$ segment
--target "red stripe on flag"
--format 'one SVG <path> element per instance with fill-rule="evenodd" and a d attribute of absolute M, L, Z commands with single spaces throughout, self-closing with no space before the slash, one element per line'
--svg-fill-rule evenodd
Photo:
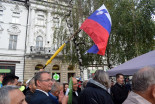
<path fill-rule="evenodd" d="M 86 19 L 84 23 L 82 24 L 80 28 L 86 32 L 91 38 L 97 46 L 99 50 L 97 54 L 104 55 L 105 53 L 106 48 L 109 36 L 109 34 L 107 30 L 98 23 L 93 20 L 89 19 Z"/>

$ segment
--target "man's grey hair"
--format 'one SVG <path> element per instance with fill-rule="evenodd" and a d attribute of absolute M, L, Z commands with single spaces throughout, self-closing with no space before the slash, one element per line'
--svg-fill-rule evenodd
<path fill-rule="evenodd" d="M 37 80 L 42 80 L 41 75 L 45 73 L 51 74 L 50 73 L 50 72 L 45 71 L 41 71 L 37 73 L 36 74 L 34 77 L 36 87 L 37 85 Z"/>
<path fill-rule="evenodd" d="M 54 93 L 59 90 L 60 90 L 60 87 L 61 83 L 56 82 L 52 85 L 51 90 L 50 92 Z"/>
<path fill-rule="evenodd" d="M 133 91 L 141 92 L 146 91 L 149 87 L 150 86 L 155 84 L 155 68 L 147 67 L 145 67 L 139 70 L 139 71 L 135 73 L 132 79 L 132 87 Z"/>
<path fill-rule="evenodd" d="M 15 90 L 19 89 L 20 88 L 16 86 L 12 86 L 6 85 L 8 86 L 2 86 L 4 87 L 0 88 L 0 104 L 10 104 L 9 92 Z"/>
<path fill-rule="evenodd" d="M 94 75 L 93 80 L 94 80 L 100 83 L 106 87 L 109 88 L 110 86 L 110 82 L 108 74 L 103 70 L 97 70 Z"/>

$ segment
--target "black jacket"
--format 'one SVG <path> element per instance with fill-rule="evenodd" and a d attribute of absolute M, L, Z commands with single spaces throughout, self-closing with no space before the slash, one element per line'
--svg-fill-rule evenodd
<path fill-rule="evenodd" d="M 74 91 L 72 94 L 72 104 L 78 104 L 78 100 L 79 94 L 81 92 L 77 91 L 78 95 L 78 97 L 75 93 Z"/>
<path fill-rule="evenodd" d="M 29 90 L 27 90 L 25 94 L 25 99 L 28 104 L 30 103 L 30 99 L 31 99 L 34 93 Z"/>
<path fill-rule="evenodd" d="M 82 91 L 79 97 L 79 101 L 78 104 L 114 104 L 112 100 L 112 98 L 110 94 L 105 90 L 107 90 L 106 87 L 99 83 L 91 79 L 87 84 L 86 88 Z"/>
<path fill-rule="evenodd" d="M 38 90 L 36 90 L 31 99 L 29 103 L 30 104 L 53 104 L 53 102 L 50 98 L 49 96 L 48 96 L 44 93 Z"/>
<path fill-rule="evenodd" d="M 115 104 L 122 104 L 124 102 L 128 95 L 128 91 L 129 92 L 126 86 L 125 85 L 121 85 L 117 83 L 111 88 L 111 93 Z"/>

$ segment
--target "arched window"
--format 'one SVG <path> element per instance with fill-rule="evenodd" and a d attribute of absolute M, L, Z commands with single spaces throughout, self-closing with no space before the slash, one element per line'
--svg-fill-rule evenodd
<path fill-rule="evenodd" d="M 74 66 L 73 65 L 69 65 L 68 68 L 68 70 L 74 70 Z"/>
<path fill-rule="evenodd" d="M 42 36 L 38 36 L 36 39 L 36 47 L 43 47 L 43 37 Z"/>
<path fill-rule="evenodd" d="M 35 70 L 38 70 L 43 69 L 43 65 L 41 64 L 39 64 L 35 66 Z"/>
<path fill-rule="evenodd" d="M 59 70 L 59 66 L 57 65 L 53 65 L 52 70 Z"/>

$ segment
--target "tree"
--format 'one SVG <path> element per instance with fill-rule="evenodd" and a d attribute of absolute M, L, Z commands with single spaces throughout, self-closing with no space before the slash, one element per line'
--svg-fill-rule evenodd
<path fill-rule="evenodd" d="M 107 55 L 110 65 L 109 67 L 113 66 L 111 65 L 116 65 L 120 63 L 122 63 L 128 60 L 145 53 L 149 51 L 153 50 L 153 46 L 155 45 L 153 39 L 155 25 L 151 18 L 151 15 L 154 14 L 153 0 L 148 1 L 146 0 L 117 0 L 117 5 L 114 6 L 115 9 L 113 11 L 111 15 L 112 17 L 112 24 L 113 22 L 112 30 L 107 51 Z"/>
<path fill-rule="evenodd" d="M 149 51 L 153 50 L 153 46 L 155 46 L 154 40 L 153 39 L 155 31 L 155 24 L 151 17 L 154 14 L 155 8 L 153 5 L 153 0 L 100 0 L 72 0 L 72 7 L 69 13 L 69 15 L 66 15 L 62 21 L 66 21 L 67 18 L 71 29 L 70 33 L 71 32 L 72 33 L 79 29 L 80 26 L 83 21 L 92 13 L 104 3 L 106 6 L 111 16 L 112 20 L 112 29 L 106 53 L 106 59 L 102 56 L 94 54 L 85 54 L 86 50 L 87 50 L 94 44 L 90 38 L 84 32 L 80 32 L 80 34 L 75 37 L 76 41 L 79 46 L 80 53 L 83 61 L 82 60 L 82 65 L 86 67 L 87 67 L 92 64 L 99 64 L 103 65 L 107 60 L 108 63 L 108 67 L 112 69 L 112 66 L 117 65 L 137 56 L 138 56 Z M 63 51 L 65 58 L 64 60 L 68 60 L 69 62 L 74 64 L 78 62 L 77 52 L 75 44 L 72 43 L 74 42 L 69 42 L 71 43 L 67 44 L 66 49 Z M 62 38 L 61 38 L 64 42 L 69 36 L 67 33 L 67 28 L 65 34 L 60 34 Z M 57 39 L 60 39 L 60 37 L 57 37 Z M 59 33 L 62 30 L 60 29 Z"/>

